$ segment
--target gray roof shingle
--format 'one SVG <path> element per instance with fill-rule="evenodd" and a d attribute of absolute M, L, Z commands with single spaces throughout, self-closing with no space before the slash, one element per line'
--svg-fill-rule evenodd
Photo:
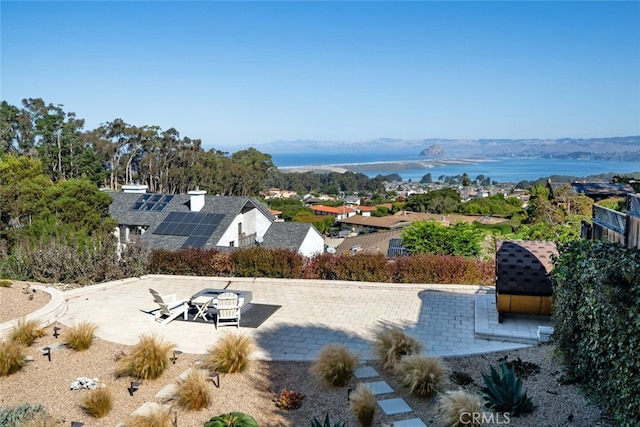
<path fill-rule="evenodd" d="M 295 223 L 273 222 L 267 231 L 264 236 L 264 242 L 261 246 L 268 248 L 282 248 L 291 250 L 297 252 L 303 243 L 310 230 L 319 234 L 312 224 L 306 223 Z"/>

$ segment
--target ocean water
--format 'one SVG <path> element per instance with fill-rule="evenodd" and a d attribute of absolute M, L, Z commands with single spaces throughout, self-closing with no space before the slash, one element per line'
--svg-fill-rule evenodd
<path fill-rule="evenodd" d="M 563 175 L 581 177 L 606 173 L 625 173 L 640 172 L 640 162 L 619 161 L 583 160 L 525 159 L 482 160 L 472 164 L 455 164 L 416 169 L 396 170 L 388 170 L 383 162 L 418 161 L 426 161 L 425 157 L 407 155 L 396 152 L 340 153 L 318 152 L 314 151 L 310 153 L 272 153 L 272 160 L 278 168 L 289 167 L 323 165 L 368 164 L 371 170 L 362 173 L 372 178 L 380 174 L 385 175 L 396 173 L 402 177 L 404 181 L 420 181 L 425 174 L 430 173 L 434 181 L 443 175 L 448 176 L 460 175 L 466 172 L 474 180 L 479 174 L 498 182 L 512 182 L 516 183 L 523 180 L 531 181 L 552 175 Z M 374 166 L 379 163 L 379 168 Z"/>

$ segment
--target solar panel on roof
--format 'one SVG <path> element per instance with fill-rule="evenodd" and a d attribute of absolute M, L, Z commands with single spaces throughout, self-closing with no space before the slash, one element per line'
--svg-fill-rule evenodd
<path fill-rule="evenodd" d="M 221 214 L 191 212 L 170 212 L 165 218 L 163 222 L 159 224 L 152 233 L 162 235 L 188 236 L 182 246 L 184 248 L 198 248 L 204 246 L 225 216 Z"/>
<path fill-rule="evenodd" d="M 131 208 L 132 210 L 145 211 L 153 211 L 158 212 L 163 210 L 167 205 L 174 197 L 173 195 L 151 194 L 145 194 L 140 196 L 136 202 Z"/>

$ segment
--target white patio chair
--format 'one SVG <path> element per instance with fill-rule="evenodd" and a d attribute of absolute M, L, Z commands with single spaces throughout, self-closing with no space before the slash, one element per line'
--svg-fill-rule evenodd
<path fill-rule="evenodd" d="M 239 328 L 241 313 L 241 307 L 239 301 L 239 297 L 237 294 L 230 292 L 226 292 L 219 295 L 217 299 L 217 307 L 218 313 L 216 317 L 215 325 L 217 330 L 219 325 L 234 325 Z"/>
<path fill-rule="evenodd" d="M 161 295 L 153 289 L 149 288 L 149 290 L 155 301 L 160 307 L 158 311 L 154 316 L 155 321 L 160 323 L 160 326 L 164 326 L 182 314 L 184 316 L 184 320 L 188 320 L 189 299 L 176 300 L 176 294 Z"/>

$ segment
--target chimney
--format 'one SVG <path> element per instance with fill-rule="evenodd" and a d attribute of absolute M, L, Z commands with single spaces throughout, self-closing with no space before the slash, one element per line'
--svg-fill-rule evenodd
<path fill-rule="evenodd" d="M 148 186 L 143 184 L 142 185 L 138 183 L 139 184 L 130 184 L 122 185 L 122 189 L 124 193 L 146 193 L 148 188 Z"/>
<path fill-rule="evenodd" d="M 193 212 L 198 212 L 204 207 L 205 201 L 205 197 L 206 191 L 202 190 L 199 190 L 199 187 L 196 187 L 196 189 L 188 192 L 190 196 L 190 210 Z"/>

